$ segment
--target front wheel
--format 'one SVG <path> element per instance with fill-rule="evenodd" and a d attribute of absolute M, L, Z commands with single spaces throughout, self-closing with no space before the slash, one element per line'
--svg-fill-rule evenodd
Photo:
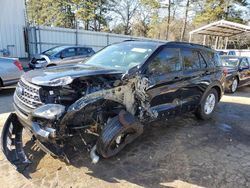
<path fill-rule="evenodd" d="M 136 124 L 135 125 L 127 126 L 122 125 L 120 121 L 119 120 L 118 116 L 116 116 L 109 121 L 108 121 L 103 130 L 97 142 L 97 152 L 105 158 L 107 158 L 111 157 L 115 155 L 119 152 L 127 145 L 136 139 L 142 132 L 142 127 Z"/>
<path fill-rule="evenodd" d="M 210 118 L 211 118 L 212 115 L 218 102 L 218 93 L 215 89 L 211 89 L 205 96 L 201 102 L 201 103 L 195 114 L 200 119 L 206 120 Z"/>

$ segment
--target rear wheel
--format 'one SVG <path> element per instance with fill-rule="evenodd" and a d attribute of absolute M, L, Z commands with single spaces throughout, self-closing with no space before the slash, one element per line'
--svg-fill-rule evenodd
<path fill-rule="evenodd" d="M 211 118 L 212 115 L 218 102 L 218 93 L 215 89 L 211 89 L 205 96 L 201 102 L 201 103 L 195 114 L 200 119 L 206 120 L 207 119 Z"/>
<path fill-rule="evenodd" d="M 232 81 L 232 83 L 230 87 L 230 92 L 232 93 L 236 92 L 238 85 L 238 80 L 235 76 Z"/>
<path fill-rule="evenodd" d="M 136 139 L 141 133 L 138 129 L 138 128 L 131 126 L 125 126 L 120 123 L 118 116 L 115 116 L 115 117 L 108 121 L 103 130 L 97 142 L 97 152 L 105 158 L 107 158 L 111 157 L 115 155 L 119 152 L 127 145 Z"/>

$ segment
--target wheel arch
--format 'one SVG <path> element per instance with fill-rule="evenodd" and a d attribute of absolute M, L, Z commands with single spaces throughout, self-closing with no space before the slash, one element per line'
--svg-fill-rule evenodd
<path fill-rule="evenodd" d="M 218 100 L 219 102 L 222 96 L 222 92 L 219 86 L 214 86 L 210 89 L 215 89 L 217 92 L 218 96 Z"/>
<path fill-rule="evenodd" d="M 201 103 L 206 95 L 211 89 L 215 89 L 217 91 L 218 95 L 218 102 L 219 102 L 224 92 L 224 91 L 223 87 L 219 81 L 214 82 L 213 84 L 211 84 L 207 87 L 200 100 L 200 104 Z"/>
<path fill-rule="evenodd" d="M 82 123 L 83 122 L 88 122 L 92 119 L 93 121 L 93 114 L 95 115 L 94 116 L 98 113 L 103 111 L 103 114 L 108 113 L 112 113 L 111 109 L 116 107 L 117 113 L 118 114 L 120 110 L 125 109 L 127 108 L 123 105 L 123 104 L 113 100 L 107 99 L 102 98 L 104 97 L 99 97 L 97 98 L 85 99 L 81 99 L 72 104 L 68 109 L 66 113 L 60 122 L 62 126 L 59 128 L 63 131 L 65 127 L 73 123 L 74 121 L 74 125 L 78 125 Z M 106 107 L 109 107 L 110 111 L 107 112 Z"/>

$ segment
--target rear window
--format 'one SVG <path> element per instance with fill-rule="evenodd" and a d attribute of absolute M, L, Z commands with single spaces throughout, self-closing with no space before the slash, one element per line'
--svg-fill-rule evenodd
<path fill-rule="evenodd" d="M 239 64 L 240 60 L 239 58 L 231 57 L 222 57 L 221 60 L 223 66 L 234 67 L 235 67 Z"/>

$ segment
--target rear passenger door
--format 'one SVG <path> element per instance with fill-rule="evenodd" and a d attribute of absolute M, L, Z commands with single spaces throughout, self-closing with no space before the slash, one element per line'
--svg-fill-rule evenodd
<path fill-rule="evenodd" d="M 210 71 L 206 62 L 200 51 L 195 49 L 189 48 L 183 48 L 182 50 L 181 48 L 181 52 L 183 67 L 183 78 L 182 99 L 182 111 L 184 112 L 189 111 L 195 109 L 198 105 L 201 98 L 205 90 L 209 84 L 210 76 L 211 73 L 212 75 L 212 71 Z"/>
<path fill-rule="evenodd" d="M 92 55 L 92 52 L 90 48 L 83 47 L 79 47 L 78 49 L 77 47 L 77 53 L 76 62 L 80 62 L 86 59 Z"/>
<path fill-rule="evenodd" d="M 151 110 L 158 112 L 158 117 L 166 117 L 178 114 L 181 110 L 181 74 L 182 68 L 180 56 L 180 52 L 178 48 L 169 48 L 165 47 L 151 59 L 147 67 L 147 76 L 149 80 L 149 88 L 146 89 L 147 95 L 148 93 Z"/>
<path fill-rule="evenodd" d="M 67 64 L 74 63 L 77 53 L 77 52 L 76 48 L 68 48 L 66 49 L 61 52 L 61 56 L 62 58 L 60 62 L 60 64 Z"/>

